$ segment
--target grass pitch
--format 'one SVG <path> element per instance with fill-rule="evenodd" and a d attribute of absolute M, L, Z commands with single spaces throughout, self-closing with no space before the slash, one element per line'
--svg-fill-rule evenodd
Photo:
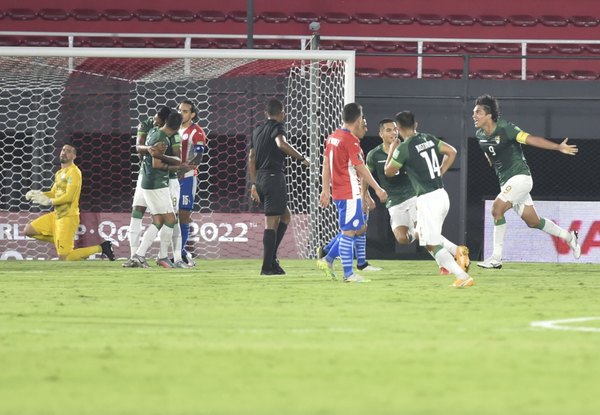
<path fill-rule="evenodd" d="M 194 270 L 122 269 L 119 262 L 0 261 L 0 415 L 170 414 L 538 414 L 600 414 L 600 320 L 556 324 L 568 331 L 530 327 L 533 321 L 600 316 L 600 265 L 506 264 L 503 270 L 471 270 L 477 285 L 466 289 L 450 289 L 451 276 L 437 276 L 434 261 L 371 261 L 385 270 L 368 274 L 372 283 L 352 284 L 325 280 L 313 261 L 282 261 L 287 277 L 259 277 L 259 260 L 200 261 Z"/>

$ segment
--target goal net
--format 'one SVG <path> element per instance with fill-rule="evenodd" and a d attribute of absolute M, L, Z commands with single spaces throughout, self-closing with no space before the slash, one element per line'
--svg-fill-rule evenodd
<path fill-rule="evenodd" d="M 250 199 L 247 157 L 253 128 L 265 120 L 264 107 L 268 98 L 277 97 L 285 103 L 287 140 L 309 158 L 312 165 L 307 169 L 288 158 L 286 169 L 292 222 L 280 251 L 282 257 L 312 257 L 316 247 L 328 241 L 337 231 L 337 219 L 333 208 L 321 209 L 319 203 L 322 149 L 326 136 L 341 124 L 343 105 L 354 100 L 354 53 L 345 52 L 307 51 L 251 51 L 54 48 L 0 48 L 0 136 L 4 150 L 0 155 L 2 190 L 0 201 L 0 258 L 48 259 L 56 256 L 53 245 L 26 238 L 22 235 L 26 224 L 48 210 L 28 203 L 23 196 L 30 189 L 48 190 L 59 167 L 58 154 L 63 143 L 72 143 L 78 150 L 76 163 L 82 171 L 83 185 L 80 202 L 81 222 L 75 247 L 99 243 L 103 239 L 113 240 L 117 257 L 126 258 L 129 254 L 127 235 L 133 194 L 139 170 L 139 159 L 135 149 L 136 128 L 140 120 L 151 117 L 164 105 L 174 108 L 184 99 L 192 100 L 197 108 L 197 122 L 208 135 L 208 150 L 198 171 L 198 187 L 187 251 L 197 258 L 258 258 L 262 255 L 263 213 Z M 146 215 L 144 226 L 151 224 Z M 157 253 L 155 246 L 149 256 Z"/>

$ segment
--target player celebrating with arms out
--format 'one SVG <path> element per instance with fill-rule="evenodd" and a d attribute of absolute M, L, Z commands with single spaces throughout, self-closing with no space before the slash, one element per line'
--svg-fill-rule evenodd
<path fill-rule="evenodd" d="M 568 243 L 576 259 L 580 258 L 581 252 L 576 231 L 568 231 L 560 227 L 547 218 L 539 218 L 530 195 L 533 185 L 531 174 L 520 144 L 524 144 L 544 149 L 559 151 L 564 154 L 574 155 L 579 151 L 575 145 L 569 145 L 566 138 L 558 144 L 539 136 L 535 136 L 525 132 L 515 125 L 499 117 L 500 112 L 498 101 L 490 95 L 484 95 L 477 98 L 473 113 L 474 124 L 477 129 L 476 134 L 479 144 L 489 162 L 494 168 L 500 183 L 501 191 L 494 201 L 492 207 L 492 214 L 494 221 L 493 244 L 493 252 L 491 257 L 476 264 L 480 267 L 488 269 L 501 268 L 506 222 L 503 214 L 512 207 L 516 212 L 530 228 L 537 228 L 551 235 L 559 237 Z"/>

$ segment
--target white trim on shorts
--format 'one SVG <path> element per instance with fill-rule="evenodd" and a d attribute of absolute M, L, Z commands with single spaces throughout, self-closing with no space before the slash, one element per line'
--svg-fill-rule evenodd
<path fill-rule="evenodd" d="M 417 220 L 417 197 L 415 196 L 399 204 L 390 207 L 388 210 L 390 218 L 390 225 L 393 232 L 397 227 L 402 226 L 412 229 L 414 228 L 414 224 Z"/>
<path fill-rule="evenodd" d="M 170 196 L 171 194 L 171 200 L 175 214 L 179 212 L 180 187 L 180 183 L 178 178 L 170 178 L 169 181 L 169 187 L 168 185 Z"/>
<path fill-rule="evenodd" d="M 149 208 L 153 215 L 159 215 L 171 213 L 175 214 L 171 200 L 171 195 L 168 187 L 157 189 L 143 189 L 144 196 Z"/>

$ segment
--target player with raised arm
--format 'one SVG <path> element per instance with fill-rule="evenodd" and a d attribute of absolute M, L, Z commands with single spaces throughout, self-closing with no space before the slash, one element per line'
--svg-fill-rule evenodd
<path fill-rule="evenodd" d="M 180 190 L 179 209 L 179 221 L 181 233 L 181 248 L 183 261 L 193 267 L 195 264 L 191 256 L 186 252 L 186 246 L 189 236 L 189 232 L 191 220 L 191 215 L 194 205 L 198 182 L 197 178 L 198 172 L 197 168 L 200 163 L 202 156 L 207 150 L 207 137 L 203 129 L 197 124 L 193 122 L 197 115 L 197 111 L 195 105 L 188 99 L 181 101 L 178 108 L 182 118 L 182 122 L 178 132 L 182 139 L 181 150 L 181 163 L 179 171 Z"/>
<path fill-rule="evenodd" d="M 26 194 L 26 199 L 43 206 L 54 206 L 54 210 L 39 217 L 26 225 L 24 232 L 26 236 L 42 241 L 54 243 L 59 259 L 69 261 L 82 260 L 94 254 L 101 253 L 111 261 L 115 260 L 110 240 L 97 245 L 74 249 L 74 240 L 80 221 L 79 201 L 82 187 L 82 175 L 80 169 L 73 163 L 78 154 L 76 148 L 70 144 L 64 144 L 59 155 L 61 167 L 56 173 L 53 185 L 49 191 L 31 190 Z"/>
<path fill-rule="evenodd" d="M 379 121 L 379 133 L 382 143 L 374 148 L 367 154 L 366 163 L 368 168 L 379 183 L 388 192 L 388 199 L 386 203 L 390 218 L 390 225 L 395 238 L 399 244 L 409 244 L 414 240 L 419 239 L 414 227 L 417 219 L 417 197 L 405 169 L 399 170 L 397 174 L 392 177 L 387 177 L 384 172 L 385 164 L 392 145 L 396 146 L 400 145 L 399 131 L 395 120 L 389 118 Z M 467 246 L 458 246 L 442 236 L 442 244 L 454 257 L 461 267 L 467 272 L 470 265 Z M 440 273 L 445 275 L 450 272 L 441 266 Z"/>
<path fill-rule="evenodd" d="M 578 151 L 577 146 L 568 144 L 568 137 L 560 143 L 555 143 L 542 137 L 532 135 L 524 131 L 509 121 L 499 118 L 500 112 L 498 100 L 489 95 L 483 95 L 477 98 L 473 113 L 474 124 L 477 129 L 476 136 L 481 149 L 498 177 L 501 190 L 493 203 L 491 213 L 494 221 L 493 244 L 493 252 L 491 257 L 477 264 L 480 268 L 493 269 L 498 269 L 502 267 L 502 261 L 504 238 L 506 227 L 505 212 L 512 208 L 530 228 L 537 228 L 548 234 L 562 239 L 569 245 L 575 258 L 579 260 L 581 253 L 577 231 L 568 231 L 560 227 L 549 219 L 539 217 L 530 194 L 533 184 L 530 170 L 523 153 L 521 145 L 527 145 L 548 150 L 554 150 L 569 155 L 575 155 Z"/>
<path fill-rule="evenodd" d="M 431 134 L 419 133 L 416 129 L 418 125 L 412 112 L 404 111 L 395 116 L 399 126 L 399 134 L 405 140 L 400 145 L 397 141 L 391 144 L 385 165 L 384 172 L 387 177 L 394 177 L 402 167 L 406 170 L 411 184 L 417 196 L 417 230 L 420 245 L 425 247 L 432 255 L 440 267 L 444 267 L 457 277 L 452 286 L 459 288 L 473 286 L 475 282 L 456 261 L 451 254 L 442 244 L 442 228 L 449 209 L 449 197 L 443 186 L 442 177 L 454 162 L 457 152 L 453 147 Z M 443 156 L 441 166 L 438 159 L 439 154 Z"/>

